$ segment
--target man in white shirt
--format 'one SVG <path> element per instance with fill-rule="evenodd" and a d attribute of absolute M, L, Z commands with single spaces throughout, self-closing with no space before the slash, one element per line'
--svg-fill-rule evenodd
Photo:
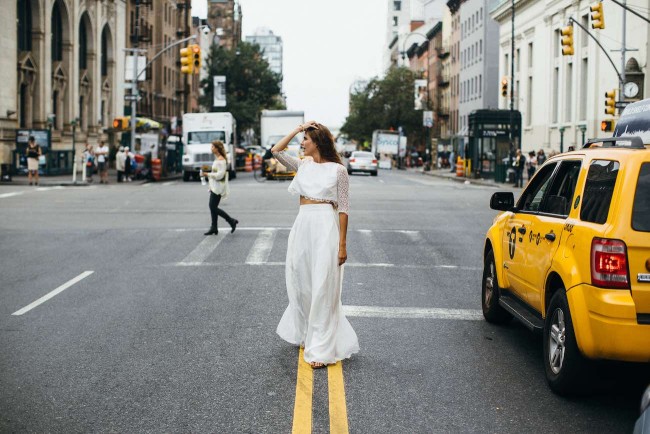
<path fill-rule="evenodd" d="M 100 141 L 95 153 L 97 160 L 98 166 L 98 170 L 100 177 L 100 183 L 108 184 L 108 161 L 109 149 L 107 145 L 102 141 Z"/>

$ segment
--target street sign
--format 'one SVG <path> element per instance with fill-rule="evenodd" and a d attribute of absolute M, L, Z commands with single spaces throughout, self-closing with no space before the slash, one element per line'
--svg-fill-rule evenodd
<path fill-rule="evenodd" d="M 138 101 L 142 98 L 138 95 L 134 95 L 127 94 L 123 96 L 126 101 Z"/>
<path fill-rule="evenodd" d="M 619 109 L 624 109 L 628 105 L 631 103 L 627 101 L 618 101 L 615 103 L 615 107 Z"/>
<path fill-rule="evenodd" d="M 433 111 L 423 111 L 423 126 L 427 128 L 429 128 L 433 127 Z"/>

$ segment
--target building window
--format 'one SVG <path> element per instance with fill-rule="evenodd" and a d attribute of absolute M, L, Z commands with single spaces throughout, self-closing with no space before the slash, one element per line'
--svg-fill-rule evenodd
<path fill-rule="evenodd" d="M 51 27 L 52 31 L 51 36 L 51 61 L 63 61 L 63 28 L 61 15 L 59 2 L 57 1 L 54 5 L 52 12 L 51 23 Z"/>
<path fill-rule="evenodd" d="M 26 0 L 18 0 L 18 51 L 32 51 L 32 37 L 31 33 L 32 27 L 32 19 L 31 8 Z"/>
<path fill-rule="evenodd" d="M 108 57 L 107 59 L 108 53 L 108 28 L 109 27 L 105 26 L 102 32 L 101 47 L 101 55 L 100 62 L 101 74 L 103 77 L 108 75 Z"/>
<path fill-rule="evenodd" d="M 516 64 L 516 69 L 517 71 L 521 71 L 520 58 L 520 50 L 521 49 L 517 48 L 516 53 L 516 60 L 515 58 Z"/>
<path fill-rule="evenodd" d="M 393 1 L 394 11 L 401 11 L 401 1 Z"/>
<path fill-rule="evenodd" d="M 528 45 L 528 66 L 529 68 L 533 68 L 533 63 L 534 65 L 533 58 L 533 44 L 531 41 Z"/>
<path fill-rule="evenodd" d="M 526 125 L 531 126 L 532 124 L 532 109 L 533 87 L 533 78 L 531 75 L 528 79 L 527 99 L 526 104 Z"/>
<path fill-rule="evenodd" d="M 393 19 L 393 26 L 398 26 L 399 21 L 398 20 L 398 16 L 394 16 Z"/>
<path fill-rule="evenodd" d="M 552 90 L 553 104 L 551 105 L 552 113 L 552 122 L 557 124 L 558 120 L 558 114 L 560 107 L 558 94 L 559 86 L 559 67 L 554 68 L 553 83 L 553 92 Z"/>
<path fill-rule="evenodd" d="M 580 120 L 586 120 L 586 112 L 588 93 L 588 58 L 582 59 L 581 75 L 581 79 L 580 88 L 581 86 L 580 95 L 580 103 L 578 104 L 580 111 L 579 115 Z"/>
<path fill-rule="evenodd" d="M 82 18 L 79 29 L 79 70 L 87 70 L 87 33 L 86 29 L 85 20 Z"/>
<path fill-rule="evenodd" d="M 582 41 L 581 46 L 583 47 L 587 47 L 589 39 L 586 33 L 584 32 L 580 32 L 581 34 L 581 39 Z M 585 14 L 582 18 L 582 26 L 585 28 L 589 28 L 589 16 Z"/>
<path fill-rule="evenodd" d="M 573 70 L 573 66 L 570 62 L 567 66 L 565 81 L 565 99 L 566 97 L 565 106 L 566 111 L 565 114 L 565 121 L 568 122 L 572 121 L 572 107 L 573 97 L 572 90 Z"/>
<path fill-rule="evenodd" d="M 555 37 L 554 38 L 554 57 L 558 57 L 559 56 L 561 51 L 560 50 L 561 34 L 559 29 L 556 29 L 554 33 Z"/>

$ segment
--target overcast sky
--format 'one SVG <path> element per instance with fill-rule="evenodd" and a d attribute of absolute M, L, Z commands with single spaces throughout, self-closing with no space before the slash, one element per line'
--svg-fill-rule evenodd
<path fill-rule="evenodd" d="M 385 0 L 240 0 L 243 18 L 243 36 L 252 35 L 257 27 L 267 27 L 282 38 L 284 46 L 283 60 L 284 86 L 289 110 L 304 110 L 307 121 L 313 119 L 332 127 L 340 127 L 348 115 L 348 96 L 350 83 L 359 78 L 366 79 L 382 74 L 382 48 L 385 42 L 386 12 L 387 8 Z M 192 0 L 192 16 L 207 17 L 207 0 Z"/>

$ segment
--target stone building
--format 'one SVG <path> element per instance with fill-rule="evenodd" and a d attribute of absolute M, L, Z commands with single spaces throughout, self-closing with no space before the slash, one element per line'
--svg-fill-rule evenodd
<path fill-rule="evenodd" d="M 462 155 L 464 151 L 463 146 L 463 139 L 460 135 L 459 114 L 460 71 L 460 15 L 459 10 L 463 0 L 450 0 L 447 3 L 451 25 L 449 28 L 450 33 L 449 37 L 450 57 L 449 73 L 450 79 L 450 97 L 449 101 L 450 119 L 449 126 L 452 146 L 458 155 Z"/>
<path fill-rule="evenodd" d="M 121 113 L 123 104 L 123 87 L 124 55 L 120 47 L 124 47 L 126 34 L 125 19 L 126 6 L 123 0 L 84 1 L 78 0 L 17 0 L 9 3 L 0 18 L 0 43 L 5 50 L 0 71 L 0 78 L 3 84 L 0 88 L 0 163 L 15 163 L 12 154 L 15 149 L 16 129 L 34 129 L 51 130 L 52 150 L 68 150 L 72 148 L 72 131 L 76 132 L 75 143 L 94 143 L 103 136 L 104 129 L 110 126 L 113 116 Z"/>
<path fill-rule="evenodd" d="M 606 55 L 610 55 L 619 72 L 623 69 L 620 52 L 623 30 L 623 8 L 611 2 L 604 2 L 605 30 L 592 30 L 590 19 L 590 7 L 594 2 L 565 0 L 552 2 L 541 2 L 519 0 L 515 3 L 514 56 L 514 83 L 511 76 L 511 1 L 491 0 L 490 14 L 499 24 L 499 76 L 508 77 L 510 86 L 514 86 L 514 108 L 522 113 L 522 136 L 521 147 L 524 153 L 542 148 L 551 151 L 567 150 L 569 146 L 580 147 L 584 138 L 607 135 L 599 130 L 601 121 L 611 117 L 604 114 L 605 92 L 619 88 L 619 80 L 616 72 Z M 626 28 L 627 49 L 639 50 L 626 53 L 628 60 L 635 58 L 625 66 L 636 72 L 628 79 L 637 81 L 640 92 L 632 97 L 621 96 L 617 91 L 617 100 L 632 100 L 648 97 L 650 93 L 650 78 L 647 72 L 647 47 L 650 29 L 647 23 L 630 13 L 626 13 Z M 592 34 L 605 47 L 605 54 L 585 31 L 574 24 L 574 55 L 563 57 L 560 30 L 567 25 L 570 17 Z M 639 10 L 649 7 L 647 0 L 627 0 L 627 6 Z M 509 95 L 498 99 L 501 108 L 509 108 Z"/>
<path fill-rule="evenodd" d="M 208 0 L 208 24 L 211 29 L 220 29 L 219 44 L 229 49 L 235 49 L 242 38 L 242 19 L 241 6 L 238 1 L 232 0 Z"/>

